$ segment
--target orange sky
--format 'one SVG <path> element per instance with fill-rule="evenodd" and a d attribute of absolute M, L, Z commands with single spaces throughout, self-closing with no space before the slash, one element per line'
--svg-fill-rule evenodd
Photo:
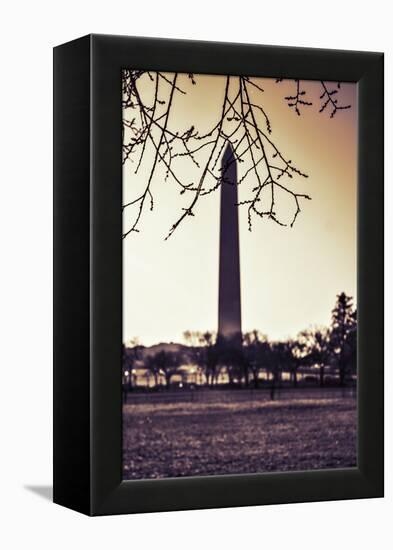
<path fill-rule="evenodd" d="M 332 120 L 328 111 L 320 114 L 320 83 L 301 81 L 313 106 L 303 108 L 300 117 L 288 107 L 284 97 L 294 92 L 294 81 L 275 83 L 275 79 L 252 79 L 264 89 L 264 94 L 250 89 L 253 102 L 263 105 L 271 120 L 273 141 L 294 164 L 309 175 L 308 179 L 291 180 L 291 189 L 311 195 L 312 201 L 301 202 L 302 209 L 293 228 L 279 226 L 267 219 L 255 219 L 251 234 L 247 228 L 247 212 L 240 207 L 239 216 L 243 332 L 258 329 L 273 339 L 287 338 L 310 325 L 328 325 L 336 294 L 342 290 L 356 298 L 356 200 L 357 178 L 357 90 L 355 84 L 341 84 L 340 102 L 351 104 L 351 109 L 339 111 Z M 129 235 L 123 242 L 123 339 L 125 343 L 135 336 L 145 345 L 161 342 L 181 341 L 184 330 L 217 330 L 219 222 L 219 191 L 200 199 L 193 217 L 188 217 L 169 240 L 163 241 L 170 227 L 191 199 L 187 194 L 180 196 L 174 181 L 163 181 L 163 169 L 159 168 L 152 182 L 155 204 L 153 212 L 146 209 L 141 220 L 140 232 Z M 193 87 L 186 75 L 180 75 L 179 82 L 187 93 L 176 95 L 169 126 L 184 131 L 193 124 L 201 133 L 216 122 L 222 104 L 225 82 L 225 76 L 196 75 L 197 84 Z M 152 149 L 147 151 L 138 176 L 133 173 L 135 166 L 126 161 L 123 171 L 123 203 L 134 199 L 146 183 L 154 153 Z M 198 168 L 185 163 L 178 170 L 184 180 L 195 181 L 199 173 Z M 293 214 L 293 204 L 283 199 L 278 211 L 284 221 L 290 221 Z M 151 81 L 145 76 L 138 83 L 140 93 L 148 98 L 152 91 Z M 256 183 L 251 181 L 238 187 L 240 201 L 249 198 L 251 188 Z M 129 228 L 136 210 L 126 209 L 123 219 L 125 229 Z M 240 177 L 250 166 L 244 163 L 238 167 Z"/>

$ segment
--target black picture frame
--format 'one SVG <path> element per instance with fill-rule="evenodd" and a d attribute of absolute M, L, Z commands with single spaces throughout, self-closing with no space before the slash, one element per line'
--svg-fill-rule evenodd
<path fill-rule="evenodd" d="M 383 53 L 378 53 L 98 35 L 90 35 L 54 48 L 54 502 L 89 515 L 99 515 L 377 497 L 383 496 L 384 477 L 383 354 Z M 122 258 L 121 69 L 126 67 L 193 73 L 226 74 L 357 82 L 359 95 L 358 192 L 358 466 L 354 468 L 296 472 L 180 478 L 122 482 L 121 344 L 122 340 Z"/>

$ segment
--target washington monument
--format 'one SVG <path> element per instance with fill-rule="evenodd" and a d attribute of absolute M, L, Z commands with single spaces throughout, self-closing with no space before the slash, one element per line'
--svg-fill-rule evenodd
<path fill-rule="evenodd" d="M 228 142 L 222 161 L 222 178 L 220 202 L 220 240 L 219 263 L 219 301 L 218 324 L 218 339 L 229 339 L 237 345 L 241 345 L 242 339 L 241 316 L 240 271 L 239 244 L 238 211 L 237 169 L 236 162 L 231 144 Z"/>

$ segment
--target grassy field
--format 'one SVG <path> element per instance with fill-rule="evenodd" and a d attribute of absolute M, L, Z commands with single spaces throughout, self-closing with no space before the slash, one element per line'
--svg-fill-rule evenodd
<path fill-rule="evenodd" d="M 254 395 L 248 399 L 239 399 L 237 393 L 225 392 L 212 400 L 193 402 L 166 399 L 162 402 L 147 395 L 141 399 L 123 406 L 123 479 L 142 479 L 186 476 L 231 474 L 347 467 L 356 466 L 356 400 L 352 397 L 344 397 L 338 392 L 323 394 L 303 393 L 299 390 L 275 401 L 269 401 L 266 396 Z"/>

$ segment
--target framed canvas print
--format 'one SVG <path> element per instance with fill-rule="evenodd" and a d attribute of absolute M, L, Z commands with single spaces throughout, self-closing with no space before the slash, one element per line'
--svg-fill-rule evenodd
<path fill-rule="evenodd" d="M 383 54 L 376 53 L 89 35 L 54 49 L 54 502 L 90 515 L 96 515 L 372 497 L 383 497 Z"/>

